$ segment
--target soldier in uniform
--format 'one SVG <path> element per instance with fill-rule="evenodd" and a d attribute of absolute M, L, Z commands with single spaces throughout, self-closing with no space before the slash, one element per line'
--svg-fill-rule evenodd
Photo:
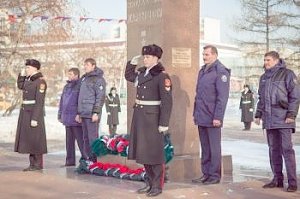
<path fill-rule="evenodd" d="M 259 95 L 255 117 L 255 123 L 259 125 L 261 119 L 263 122 L 263 129 L 266 129 L 267 133 L 267 138 L 269 150 L 269 156 L 271 168 L 274 175 L 272 181 L 262 186 L 265 188 L 270 188 L 283 187 L 284 176 L 282 171 L 283 167 L 283 158 L 284 158 L 288 182 L 288 186 L 286 190 L 289 192 L 295 192 L 297 189 L 297 180 L 296 167 L 295 152 L 293 148 L 292 135 L 295 131 L 296 119 L 298 112 L 300 100 L 300 87 L 296 76 L 292 70 L 286 68 L 285 62 L 280 58 L 278 53 L 274 51 L 270 51 L 265 54 L 264 59 L 264 65 L 265 73 L 260 78 L 258 94 Z"/>
<path fill-rule="evenodd" d="M 117 126 L 119 123 L 119 119 L 118 115 L 120 111 L 121 113 L 120 100 L 119 96 L 116 92 L 116 88 L 114 87 L 113 86 L 110 90 L 110 92 L 106 97 L 106 102 L 105 100 L 107 115 L 107 123 L 109 126 L 109 134 L 112 136 L 116 134 Z"/>
<path fill-rule="evenodd" d="M 25 72 L 23 69 L 17 80 L 17 87 L 23 91 L 23 99 L 20 111 L 18 122 L 14 151 L 16 152 L 29 154 L 29 167 L 22 171 L 32 171 L 39 170 L 43 169 L 43 154 L 47 153 L 46 135 L 45 130 L 44 118 L 45 114 L 44 109 L 45 96 L 47 87 L 46 83 L 41 72 L 39 72 L 40 66 L 40 62 L 34 59 L 27 59 L 25 65 L 26 65 Z"/>
<path fill-rule="evenodd" d="M 128 159 L 136 160 L 136 162 L 144 165 L 148 179 L 145 186 L 137 191 L 139 193 L 146 193 L 148 197 L 156 196 L 162 193 L 162 189 L 164 181 L 164 165 L 165 161 L 164 156 L 164 132 L 168 131 L 169 122 L 172 106 L 172 90 L 171 81 L 162 64 L 157 61 L 161 58 L 163 51 L 159 46 L 152 44 L 154 45 L 143 46 L 142 51 L 144 66 L 136 70 L 136 67 L 138 63 L 139 56 L 135 56 L 132 60 L 128 62 L 126 66 L 125 77 L 127 81 L 133 82 L 137 90 L 131 126 Z"/>
<path fill-rule="evenodd" d="M 244 85 L 244 89 L 241 94 L 240 104 L 241 114 L 241 122 L 245 123 L 244 124 L 244 128 L 243 130 L 247 131 L 251 129 L 251 123 L 253 120 L 253 114 L 254 100 L 253 93 L 249 87 L 249 85 Z"/>
<path fill-rule="evenodd" d="M 100 118 L 102 113 L 102 108 L 105 102 L 105 92 L 106 84 L 105 80 L 103 76 L 103 70 L 96 66 L 96 61 L 92 58 L 87 58 L 84 62 L 84 67 L 85 73 L 80 80 L 81 84 L 78 99 L 78 114 L 75 119 L 77 122 L 82 123 L 83 135 L 83 140 L 85 153 L 88 157 L 89 161 L 96 162 L 97 158 L 96 154 L 92 153 L 91 144 L 98 138 L 98 134 Z"/>
<path fill-rule="evenodd" d="M 199 136 L 201 145 L 201 167 L 203 176 L 191 181 L 195 183 L 202 183 L 206 185 L 219 183 L 221 178 L 221 128 L 223 123 L 224 116 L 229 94 L 230 71 L 217 59 L 218 55 L 217 47 L 210 45 L 204 47 L 203 54 L 203 60 L 205 64 L 199 72 L 198 76 L 193 116 L 195 124 L 198 125 Z"/>

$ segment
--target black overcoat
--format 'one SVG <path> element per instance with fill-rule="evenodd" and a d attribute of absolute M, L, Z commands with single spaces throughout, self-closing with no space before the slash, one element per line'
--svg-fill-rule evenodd
<path fill-rule="evenodd" d="M 158 126 L 169 126 L 169 122 L 172 106 L 172 90 L 171 81 L 168 74 L 165 71 L 163 66 L 159 63 L 151 69 L 147 75 L 145 75 L 146 67 L 142 67 L 137 71 L 135 71 L 136 66 L 131 64 L 128 62 L 126 66 L 125 77 L 127 81 L 134 82 L 136 89 L 136 100 L 151 101 L 161 101 L 161 105 L 141 105 L 135 103 L 131 126 L 128 159 L 134 159 L 137 163 L 153 165 L 158 164 L 165 164 L 164 153 L 164 135 L 158 131 Z"/>
<path fill-rule="evenodd" d="M 44 105 L 47 86 L 42 74 L 40 72 L 28 77 L 19 75 L 17 81 L 17 87 L 23 91 L 23 102 L 21 106 L 20 111 L 16 135 L 14 151 L 20 153 L 39 154 L 43 154 L 47 153 L 46 135 L 45 128 L 44 118 L 45 114 L 45 109 Z M 38 124 L 37 127 L 31 127 L 31 120 L 35 120 Z M 25 104 L 29 101 L 34 101 L 34 104 Z"/>
<path fill-rule="evenodd" d="M 119 96 L 117 93 L 114 97 L 112 94 L 108 94 L 106 97 L 105 101 L 106 109 L 107 113 L 109 113 L 107 117 L 107 124 L 110 125 L 117 125 L 119 124 L 119 120 L 118 113 L 121 112 L 120 101 Z"/>
<path fill-rule="evenodd" d="M 242 92 L 240 101 L 241 117 L 241 122 L 252 122 L 253 120 L 253 114 L 254 100 L 253 93 L 249 90 L 247 93 L 243 92 Z"/>

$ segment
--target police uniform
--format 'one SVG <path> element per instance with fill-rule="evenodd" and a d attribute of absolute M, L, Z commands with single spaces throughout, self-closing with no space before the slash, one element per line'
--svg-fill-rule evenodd
<path fill-rule="evenodd" d="M 172 90 L 171 81 L 169 77 L 161 63 L 158 63 L 148 71 L 146 67 L 139 68 L 137 72 L 135 71 L 136 65 L 132 65 L 129 60 L 126 66 L 125 77 L 127 81 L 134 82 L 137 90 L 131 126 L 128 159 L 136 160 L 136 162 L 144 165 L 147 174 L 149 178 L 148 182 L 149 186 L 144 190 L 151 196 L 157 195 L 162 192 L 163 179 L 164 175 L 164 165 L 165 161 L 164 154 L 164 135 L 157 130 L 160 125 L 168 128 L 172 105 Z M 160 59 L 162 52 L 161 48 L 155 45 L 143 46 L 142 53 L 144 55 L 151 55 L 159 57 Z"/>
<path fill-rule="evenodd" d="M 14 152 L 29 154 L 29 158 L 30 164 L 28 168 L 23 171 L 32 170 L 36 170 L 43 169 L 43 154 L 47 153 L 46 135 L 45 131 L 44 116 L 45 116 L 44 107 L 47 85 L 43 77 L 42 73 L 39 72 L 29 77 L 19 75 L 17 81 L 17 87 L 23 91 L 23 101 L 20 110 L 17 129 Z M 30 65 L 39 69 L 40 65 L 38 61 L 30 59 L 32 60 L 27 60 L 26 65 Z M 33 121 L 37 121 L 37 126 L 33 127 L 30 122 Z"/>
<path fill-rule="evenodd" d="M 204 179 L 200 180 L 206 184 L 210 184 L 219 183 L 221 178 L 221 126 L 216 128 L 213 124 L 213 120 L 218 120 L 222 122 L 224 118 L 225 110 L 229 95 L 230 70 L 225 67 L 219 60 L 217 60 L 209 66 L 204 65 L 199 72 L 197 84 L 193 116 L 195 124 L 198 125 L 199 135 L 201 146 L 201 167 Z M 199 181 L 196 178 L 195 181 Z"/>

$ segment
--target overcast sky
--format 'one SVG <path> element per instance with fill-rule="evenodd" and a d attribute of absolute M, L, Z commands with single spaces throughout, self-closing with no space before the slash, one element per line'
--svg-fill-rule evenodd
<path fill-rule="evenodd" d="M 218 19 L 221 21 L 221 29 L 222 33 L 221 36 L 221 40 L 225 42 L 230 40 L 229 35 L 233 32 L 229 31 L 233 18 L 239 15 L 240 11 L 240 6 L 238 0 L 202 0 L 200 7 L 200 15 L 203 17 L 210 17 Z M 101 18 L 106 18 L 127 19 L 127 12 L 126 8 L 127 0 L 79 0 L 82 6 L 90 15 L 90 17 Z"/>

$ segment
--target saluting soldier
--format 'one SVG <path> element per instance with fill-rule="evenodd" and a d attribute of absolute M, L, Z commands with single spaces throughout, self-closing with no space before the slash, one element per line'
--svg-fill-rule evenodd
<path fill-rule="evenodd" d="M 172 106 L 172 88 L 171 81 L 162 64 L 158 62 L 162 55 L 163 51 L 159 46 L 152 44 L 154 45 L 143 46 L 142 51 L 144 66 L 135 71 L 140 56 L 136 56 L 130 61 L 126 65 L 125 77 L 127 81 L 133 82 L 137 90 L 134 109 L 131 126 L 129 149 L 128 155 L 128 159 L 136 160 L 136 162 L 144 165 L 146 173 L 149 178 L 146 183 L 146 186 L 136 191 L 139 193 L 145 193 L 151 197 L 161 194 L 164 181 L 164 165 L 165 161 L 164 156 L 164 132 L 168 131 L 169 122 Z"/>
<path fill-rule="evenodd" d="M 107 119 L 107 123 L 109 126 L 109 133 L 110 135 L 114 135 L 116 134 L 117 126 L 119 123 L 119 119 L 118 115 L 120 111 L 121 113 L 120 100 L 119 96 L 116 92 L 116 88 L 114 87 L 113 86 L 110 90 L 110 93 L 106 96 L 105 105 L 106 103 Z"/>
<path fill-rule="evenodd" d="M 26 65 L 25 72 L 23 69 L 17 80 L 17 87 L 23 91 L 23 99 L 20 111 L 18 122 L 14 151 L 20 153 L 29 154 L 29 167 L 24 169 L 23 171 L 32 171 L 39 170 L 43 169 L 43 154 L 47 153 L 46 133 L 45 130 L 44 118 L 45 114 L 44 109 L 45 96 L 47 87 L 46 81 L 45 81 L 41 72 L 39 72 L 40 66 L 40 62 L 34 59 L 27 59 L 25 65 Z"/>

